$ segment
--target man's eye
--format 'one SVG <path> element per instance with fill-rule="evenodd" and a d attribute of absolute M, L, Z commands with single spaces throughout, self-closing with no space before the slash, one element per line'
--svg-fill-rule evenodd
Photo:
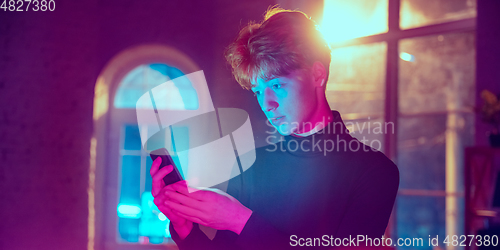
<path fill-rule="evenodd" d="M 274 84 L 272 85 L 273 89 L 277 89 L 281 88 L 281 84 Z"/>
<path fill-rule="evenodd" d="M 256 96 L 260 95 L 260 91 L 255 91 L 254 94 L 254 96 Z"/>

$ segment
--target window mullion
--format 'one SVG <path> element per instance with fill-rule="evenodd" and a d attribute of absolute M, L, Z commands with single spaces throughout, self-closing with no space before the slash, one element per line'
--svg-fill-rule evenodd
<path fill-rule="evenodd" d="M 400 30 L 399 21 L 400 23 L 400 0 L 389 0 L 388 3 L 388 28 L 389 32 L 396 32 Z"/>
<path fill-rule="evenodd" d="M 385 153 L 393 162 L 397 162 L 396 155 L 397 157 L 397 134 L 398 126 L 397 128 L 398 102 L 398 61 L 399 57 L 398 48 L 398 39 L 387 40 L 386 71 L 385 102 L 385 113 L 384 111 L 385 124 L 390 123 L 394 124 L 394 131 L 386 131 L 384 138 L 384 149 Z M 399 24 L 399 18 L 400 0 L 388 0 L 388 33 L 397 33 L 400 31 Z M 396 221 L 397 209 L 397 205 L 395 205 L 386 231 L 387 233 L 387 237 L 398 236 L 390 234 L 397 234 L 397 225 Z"/>

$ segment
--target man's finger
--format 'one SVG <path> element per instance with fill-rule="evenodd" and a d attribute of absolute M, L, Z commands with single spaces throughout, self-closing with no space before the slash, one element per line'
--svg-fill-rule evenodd
<path fill-rule="evenodd" d="M 194 198 L 200 200 L 206 200 L 207 198 L 205 193 L 204 195 L 204 191 L 196 188 L 190 187 L 188 186 L 187 181 L 183 180 L 170 185 L 172 189 L 178 192 Z"/>
<path fill-rule="evenodd" d="M 201 210 L 201 209 L 203 205 L 199 200 L 193 198 L 188 195 L 182 194 L 175 191 L 171 191 L 167 190 L 165 193 L 166 197 L 167 197 L 171 200 L 197 210 Z"/>
<path fill-rule="evenodd" d="M 164 185 L 164 183 L 162 179 L 161 181 L 155 181 L 157 182 L 153 181 L 152 184 L 152 192 L 151 190 L 152 196 L 156 198 L 159 193 L 160 193 L 162 188 L 164 188 L 165 183 Z"/>
<path fill-rule="evenodd" d="M 206 226 L 208 226 L 207 223 L 199 218 L 187 215 L 182 213 L 182 212 L 175 211 L 172 213 L 178 214 L 176 215 L 186 220 L 187 220 Z"/>
<path fill-rule="evenodd" d="M 179 188 L 180 191 L 178 192 L 182 192 L 187 195 L 193 198 L 203 202 L 211 200 L 213 196 L 215 193 L 212 191 L 202 190 L 190 187 L 186 188 L 188 189 L 184 188 L 185 189 Z"/>
<path fill-rule="evenodd" d="M 186 215 L 189 216 L 201 218 L 205 217 L 204 216 L 204 214 L 200 211 L 184 205 L 174 202 L 170 200 L 168 200 L 163 203 L 173 211 L 176 212 L 181 212 Z"/>
<path fill-rule="evenodd" d="M 172 223 L 177 224 L 183 224 L 185 219 L 172 211 L 169 207 L 163 204 L 157 208 L 161 209 L 160 210 Z"/>
<path fill-rule="evenodd" d="M 150 170 L 150 174 L 151 176 L 155 175 L 158 170 L 159 170 L 159 166 L 160 166 L 162 161 L 161 157 L 157 157 L 153 162 Z"/>
<path fill-rule="evenodd" d="M 157 195 L 155 198 L 154 196 L 153 203 L 158 207 L 162 205 L 163 205 L 164 201 L 166 200 L 166 196 L 164 195 Z"/>
<path fill-rule="evenodd" d="M 163 179 L 163 177 L 164 177 L 171 172 L 172 172 L 173 168 L 173 167 L 171 164 L 160 169 L 153 175 L 152 176 L 153 181 L 158 181 Z"/>
<path fill-rule="evenodd" d="M 187 194 L 189 194 L 187 186 L 187 181 L 185 180 L 181 180 L 183 181 L 179 181 L 170 185 L 171 189 L 180 193 Z"/>
<path fill-rule="evenodd" d="M 157 171 L 152 177 L 152 194 L 154 198 L 161 190 L 165 185 L 163 178 L 173 170 L 173 166 L 171 165 L 169 165 Z"/>
<path fill-rule="evenodd" d="M 164 192 L 160 192 L 154 199 L 153 201 L 154 203 L 161 212 L 171 221 L 177 224 L 179 224 L 183 223 L 184 218 L 179 216 L 179 215 L 173 213 L 171 209 L 164 204 L 164 203 L 167 199 L 167 197 L 162 193 Z"/>

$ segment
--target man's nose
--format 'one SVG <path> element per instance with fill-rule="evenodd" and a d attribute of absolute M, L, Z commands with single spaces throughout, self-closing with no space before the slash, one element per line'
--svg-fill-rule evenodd
<path fill-rule="evenodd" d="M 277 99 L 274 92 L 271 88 L 266 88 L 264 91 L 264 98 L 263 103 L 264 101 L 262 108 L 264 112 L 268 112 L 273 110 L 277 108 L 279 105 L 277 101 Z"/>

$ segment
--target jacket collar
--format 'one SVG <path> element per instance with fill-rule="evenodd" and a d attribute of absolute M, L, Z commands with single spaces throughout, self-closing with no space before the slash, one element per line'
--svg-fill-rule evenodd
<path fill-rule="evenodd" d="M 292 135 L 284 136 L 280 142 L 281 143 L 280 147 L 291 154 L 301 156 L 310 156 L 325 155 L 329 153 L 328 151 L 338 151 L 337 147 L 342 139 L 347 143 L 354 138 L 350 136 L 350 135 L 338 111 L 332 109 L 333 120 L 328 122 L 325 126 L 320 129 L 316 127 L 311 134 L 305 133 L 300 136 Z M 316 128 L 319 131 L 315 131 Z"/>

